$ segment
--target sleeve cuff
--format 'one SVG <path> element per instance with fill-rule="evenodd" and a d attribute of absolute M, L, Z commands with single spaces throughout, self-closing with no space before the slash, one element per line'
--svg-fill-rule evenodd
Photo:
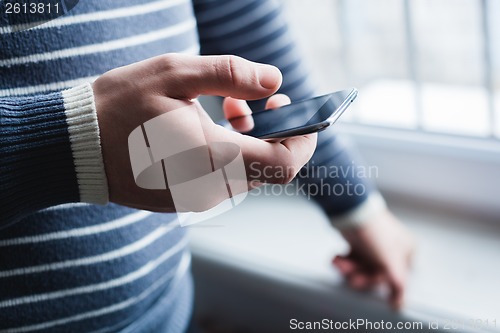
<path fill-rule="evenodd" d="M 338 216 L 331 216 L 330 220 L 333 226 L 340 230 L 345 230 L 357 228 L 362 226 L 368 222 L 370 218 L 384 211 L 387 207 L 385 200 L 379 192 L 375 192 L 370 194 L 367 199 L 353 209 L 346 213 L 342 215 Z"/>
<path fill-rule="evenodd" d="M 80 201 L 97 204 L 105 204 L 109 201 L 107 180 L 105 172 L 101 148 L 99 129 L 93 91 L 90 83 L 82 85 L 62 92 L 64 103 L 66 118 L 77 179 L 80 197 Z"/>

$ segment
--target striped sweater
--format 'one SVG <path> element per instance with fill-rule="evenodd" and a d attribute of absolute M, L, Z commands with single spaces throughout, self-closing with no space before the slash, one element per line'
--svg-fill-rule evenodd
<path fill-rule="evenodd" d="M 215 54 L 237 54 L 250 60 L 277 65 L 285 75 L 281 91 L 295 100 L 311 96 L 313 89 L 277 2 L 272 0 L 83 0 L 67 15 L 26 31 L 16 32 L 9 25 L 0 28 L 0 332 L 183 332 L 189 320 L 193 295 L 185 230 L 179 227 L 174 214 L 159 214 L 136 210 L 108 203 L 107 185 L 100 148 L 99 135 L 91 82 L 108 70 L 168 52 Z M 315 197 L 331 216 L 353 217 L 381 205 L 374 191 L 358 195 L 319 195 Z M 316 165 L 351 166 L 352 157 L 331 131 L 324 131 L 319 138 L 318 148 L 313 158 Z M 362 184 L 366 181 L 348 173 L 342 177 L 323 179 L 307 177 L 302 182 L 326 181 L 334 184 Z M 254 108 L 262 107 L 263 101 L 252 102 Z"/>

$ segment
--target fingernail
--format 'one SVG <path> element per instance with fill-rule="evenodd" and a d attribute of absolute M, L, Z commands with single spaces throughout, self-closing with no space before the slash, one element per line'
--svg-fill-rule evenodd
<path fill-rule="evenodd" d="M 278 68 L 270 65 L 263 65 L 263 64 L 259 66 L 259 82 L 263 88 L 268 89 L 277 89 L 281 84 L 282 79 L 282 75 Z"/>

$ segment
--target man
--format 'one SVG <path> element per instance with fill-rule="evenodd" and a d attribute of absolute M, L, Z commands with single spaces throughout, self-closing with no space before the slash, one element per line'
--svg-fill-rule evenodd
<path fill-rule="evenodd" d="M 158 115 L 191 104 L 190 100 L 201 94 L 225 96 L 224 111 L 229 116 L 248 113 L 247 105 L 241 100 L 259 100 L 250 104 L 257 108 L 283 105 L 292 100 L 312 96 L 313 91 L 278 4 L 271 0 L 197 0 L 86 0 L 80 2 L 69 14 L 29 30 L 17 32 L 10 27 L 0 29 L 0 113 L 2 118 L 0 132 L 1 223 L 0 246 L 0 332 L 182 332 L 188 324 L 192 303 L 192 289 L 184 228 L 179 227 L 174 214 L 158 214 L 136 209 L 165 212 L 175 211 L 167 191 L 143 190 L 134 185 L 128 154 L 127 137 L 133 129 Z M 410 237 L 403 227 L 389 212 L 379 194 L 372 188 L 359 196 L 324 196 L 317 199 L 353 246 L 350 256 L 336 258 L 335 263 L 354 287 L 363 289 L 382 282 L 391 286 L 391 305 L 401 307 L 411 247 Z M 233 142 L 240 146 L 246 164 L 257 161 L 263 166 L 285 167 L 293 172 L 274 179 L 258 179 L 264 182 L 286 183 L 311 156 L 316 143 L 316 135 L 303 136 L 272 144 L 225 130 L 202 116 L 203 125 L 208 129 L 207 140 Z M 317 151 L 313 157 L 316 165 L 344 167 L 351 165 L 351 157 L 331 131 L 319 134 Z M 362 184 L 369 188 L 365 180 L 349 176 L 322 180 L 334 184 Z M 199 49 L 203 55 L 235 54 L 243 58 L 224 56 L 200 57 L 194 55 Z M 278 90 L 282 93 L 263 101 Z M 302 179 L 313 183 L 319 179 Z"/>

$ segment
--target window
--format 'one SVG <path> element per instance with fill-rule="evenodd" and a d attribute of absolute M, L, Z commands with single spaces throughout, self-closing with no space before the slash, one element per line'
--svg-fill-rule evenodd
<path fill-rule="evenodd" d="M 295 23 L 295 31 L 308 57 L 321 91 L 325 92 L 355 86 L 360 90 L 359 99 L 345 120 L 355 124 L 404 129 L 428 133 L 436 133 L 498 140 L 500 135 L 500 41 L 492 36 L 500 36 L 500 2 L 491 0 L 382 0 L 378 1 L 362 0 L 315 0 L 313 4 L 299 0 L 285 0 L 285 6 Z"/>
<path fill-rule="evenodd" d="M 333 91 L 353 86 L 359 88 L 359 98 L 341 119 L 342 125 L 336 126 L 336 130 L 347 134 L 354 139 L 366 162 L 379 168 L 378 186 L 385 192 L 408 197 L 470 213 L 499 217 L 500 176 L 500 40 L 494 36 L 500 35 L 500 0 L 324 0 L 282 0 L 294 31 L 307 58 L 320 93 Z"/>

